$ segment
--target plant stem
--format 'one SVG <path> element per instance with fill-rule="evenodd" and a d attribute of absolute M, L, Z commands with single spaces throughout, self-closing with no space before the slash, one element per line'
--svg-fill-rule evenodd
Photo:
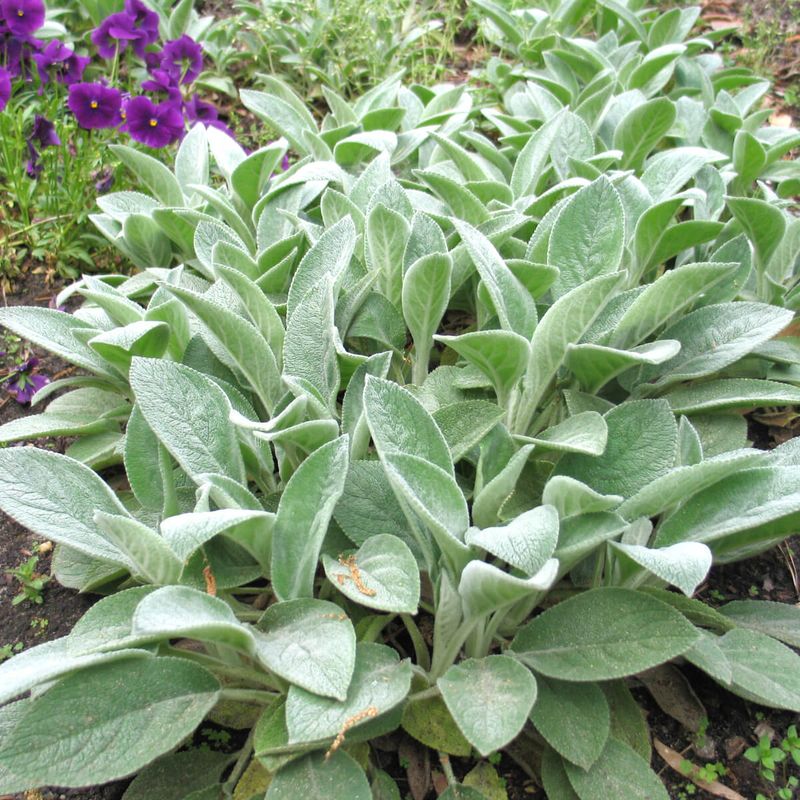
<path fill-rule="evenodd" d="M 430 670 L 431 665 L 429 650 L 422 634 L 413 618 L 408 614 L 401 614 L 401 618 L 406 626 L 414 647 L 417 664 L 426 671 Z"/>
<path fill-rule="evenodd" d="M 241 688 L 223 688 L 220 694 L 220 698 L 224 700 L 229 700 L 258 703 L 264 705 L 269 705 L 279 694 L 275 692 L 269 692 L 264 690 Z"/>

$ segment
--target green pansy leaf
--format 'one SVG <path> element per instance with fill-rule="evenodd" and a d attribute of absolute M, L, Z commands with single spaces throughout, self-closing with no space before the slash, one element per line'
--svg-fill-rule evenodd
<path fill-rule="evenodd" d="M 353 674 L 356 650 L 355 633 L 351 622 L 338 606 L 325 600 L 299 599 L 274 604 L 267 609 L 254 631 L 256 657 L 266 668 L 292 683 L 318 695 L 344 700 Z"/>
<path fill-rule="evenodd" d="M 420 592 L 419 570 L 415 556 L 399 537 L 380 533 L 368 538 L 358 550 L 340 555 L 338 560 L 323 554 L 322 560 L 328 580 L 343 594 L 354 602 L 375 609 L 397 613 L 417 614 Z"/>
<path fill-rule="evenodd" d="M 634 674 L 671 659 L 687 651 L 699 637 L 698 631 L 678 612 L 660 601 L 636 591 L 618 588 L 601 588 L 587 591 L 550 608 L 519 630 L 512 644 L 512 650 L 529 666 L 547 676 L 569 681 L 584 682 L 607 680 Z"/>
<path fill-rule="evenodd" d="M 481 659 L 469 659 L 451 667 L 437 682 L 446 704 L 463 734 L 482 755 L 486 756 L 507 744 L 520 732 L 535 701 L 537 692 L 536 682 L 529 670 L 510 657 L 502 655 L 491 655 Z"/>

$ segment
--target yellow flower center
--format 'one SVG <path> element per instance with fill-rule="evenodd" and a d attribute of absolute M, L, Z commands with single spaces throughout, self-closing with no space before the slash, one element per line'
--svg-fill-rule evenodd
<path fill-rule="evenodd" d="M 158 123 L 157 119 L 151 118 L 149 122 L 149 125 L 154 128 L 157 127 Z"/>
<path fill-rule="evenodd" d="M 98 102 L 96 101 L 91 101 L 90 105 L 92 109 L 97 109 L 98 107 Z"/>
<path fill-rule="evenodd" d="M 20 18 L 24 16 L 24 12 L 23 9 L 18 9 L 17 12 L 18 17 L 20 17 Z"/>

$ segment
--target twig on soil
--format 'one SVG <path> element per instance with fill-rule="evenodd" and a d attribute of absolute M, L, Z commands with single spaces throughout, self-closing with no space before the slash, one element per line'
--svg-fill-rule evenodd
<path fill-rule="evenodd" d="M 785 542 L 780 545 L 780 550 L 785 559 L 787 568 L 790 574 L 797 598 L 800 599 L 800 579 L 791 548 Z"/>
<path fill-rule="evenodd" d="M 696 786 L 713 795 L 728 800 L 746 800 L 742 795 L 717 781 L 708 782 L 700 780 L 697 775 L 701 768 L 686 760 L 681 753 L 674 750 L 655 738 L 652 743 L 659 754 L 669 767 L 682 776 L 692 781 Z"/>

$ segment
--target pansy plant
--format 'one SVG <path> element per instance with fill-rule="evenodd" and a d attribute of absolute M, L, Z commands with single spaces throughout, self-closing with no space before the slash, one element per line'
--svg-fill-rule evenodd
<path fill-rule="evenodd" d="M 150 194 L 120 193 L 104 198 L 100 227 L 144 268 L 136 277 L 85 278 L 67 291 L 85 298 L 75 314 L 36 308 L 0 309 L 1 324 L 82 369 L 38 391 L 45 412 L 0 426 L 5 443 L 59 434 L 76 437 L 65 455 L 27 446 L 0 449 L 0 507 L 34 532 L 55 541 L 54 573 L 64 585 L 105 594 L 68 636 L 19 654 L 0 667 L 0 791 L 10 793 L 50 784 L 82 786 L 139 772 L 126 797 L 165 791 L 163 782 L 185 774 L 193 797 L 226 797 L 258 771 L 268 800 L 318 794 L 359 799 L 397 790 L 364 743 L 398 729 L 441 753 L 488 756 L 509 746 L 536 765 L 549 797 L 668 797 L 649 765 L 650 741 L 625 680 L 665 663 L 692 664 L 733 693 L 768 706 L 800 711 L 800 660 L 786 644 L 796 642 L 797 611 L 780 631 L 770 621 L 768 604 L 750 601 L 717 611 L 692 597 L 713 563 L 744 558 L 782 541 L 800 519 L 800 448 L 792 441 L 768 453 L 750 448 L 742 409 L 800 403 L 791 375 L 798 362 L 791 310 L 748 294 L 751 277 L 765 274 L 745 230 L 720 221 L 702 241 L 660 221 L 703 204 L 699 194 L 669 182 L 660 199 L 636 197 L 628 173 L 597 157 L 603 171 L 553 198 L 546 184 L 565 181 L 564 111 L 524 138 L 514 159 L 471 126 L 462 92 L 443 88 L 419 98 L 391 82 L 359 106 L 340 105 L 321 129 L 282 85 L 245 101 L 265 117 L 283 120 L 281 132 L 303 158 L 279 174 L 285 140 L 248 155 L 215 131 L 196 126 L 181 145 L 174 172 L 137 151 L 117 149 Z M 253 732 L 232 758 L 175 750 L 205 718 L 223 718 Z M 359 130 L 372 113 L 399 131 Z M 393 101 L 407 109 L 408 123 L 386 110 Z M 212 159 L 224 183 L 208 186 Z M 399 635 L 408 646 L 403 656 L 391 644 Z M 643 153 L 644 173 L 659 162 Z"/>

